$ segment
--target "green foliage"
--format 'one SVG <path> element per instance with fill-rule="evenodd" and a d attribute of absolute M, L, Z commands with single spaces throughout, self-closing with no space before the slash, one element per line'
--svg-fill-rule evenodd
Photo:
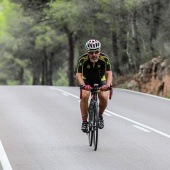
<path fill-rule="evenodd" d="M 7 11 L 8 5 L 7 6 L 8 2 L 7 0 L 6 0 L 2 2 L 0 2 L 0 41 L 2 39 L 6 30 L 6 19 L 5 15 Z"/>
<path fill-rule="evenodd" d="M 33 29 L 36 33 L 37 35 L 35 41 L 35 48 L 37 49 L 41 49 L 39 50 L 46 48 L 44 47 L 52 46 L 54 44 L 54 40 L 56 35 L 55 31 L 51 29 L 51 27 L 44 25 L 45 26 L 41 25 L 40 25 L 33 27 Z"/>
<path fill-rule="evenodd" d="M 69 84 L 68 80 L 66 66 L 63 70 L 63 67 L 60 67 L 56 73 L 54 77 L 54 85 L 59 86 L 68 86 Z"/>
<path fill-rule="evenodd" d="M 75 66 L 77 58 L 85 52 L 84 45 L 87 40 L 93 38 L 99 39 L 102 44 L 102 51 L 109 55 L 113 65 L 118 64 L 121 66 L 117 69 L 122 73 L 130 72 L 129 65 L 129 58 L 134 63 L 138 61 L 135 51 L 135 40 L 139 42 L 139 48 L 141 55 L 141 63 L 159 54 L 170 58 L 169 42 L 169 27 L 170 21 L 169 17 L 170 5 L 168 0 L 120 0 L 63 0 L 46 0 L 42 1 L 38 0 L 34 1 L 18 0 L 8 1 L 10 0 L 3 0 L 0 4 L 0 84 L 31 84 L 31 80 L 36 77 L 38 81 L 42 79 L 42 75 L 48 78 L 48 74 L 52 72 L 54 85 L 68 85 L 68 73 L 71 73 L 66 64 L 63 67 L 64 60 L 68 60 L 67 64 L 72 63 L 68 59 L 69 54 L 75 52 L 74 56 Z M 70 52 L 69 39 L 71 34 L 72 38 L 72 47 L 74 50 Z M 132 18 L 136 27 L 132 31 Z M 136 37 L 132 35 L 136 30 Z M 132 14 L 136 14 L 133 19 Z"/>
<path fill-rule="evenodd" d="M 81 8 L 82 7 L 78 7 L 74 1 L 57 0 L 51 3 L 50 4 L 50 10 L 45 10 L 46 14 L 47 14 L 47 18 L 51 18 L 52 20 L 56 21 L 56 24 L 59 28 L 64 29 L 69 29 L 73 31 L 75 30 L 77 26 L 78 21 L 77 17 L 78 18 L 80 14 L 79 12 Z"/>
<path fill-rule="evenodd" d="M 0 13 L 0 39 L 4 38 L 3 37 L 4 32 L 6 28 L 6 20 L 2 13 Z"/>
<path fill-rule="evenodd" d="M 20 5 L 15 4 L 8 1 L 9 0 L 4 0 L 0 5 L 1 9 L 0 10 L 0 47 L 1 45 L 0 54 L 0 60 L 1 64 L 0 65 L 1 74 L 0 83 L 5 84 L 24 84 L 22 83 L 28 84 L 27 79 L 24 79 L 23 71 L 24 72 L 28 72 L 26 71 L 28 68 L 28 64 L 27 59 L 24 58 L 23 53 L 24 52 L 20 50 L 26 45 L 23 35 L 25 34 L 25 30 L 32 22 L 32 20 L 28 17 L 23 16 L 23 11 Z M 6 76 L 6 80 L 4 80 L 5 78 Z"/>
<path fill-rule="evenodd" d="M 130 11 L 136 10 L 138 8 L 142 5 L 142 3 L 146 1 L 147 0 L 125 0 L 125 7 Z"/>

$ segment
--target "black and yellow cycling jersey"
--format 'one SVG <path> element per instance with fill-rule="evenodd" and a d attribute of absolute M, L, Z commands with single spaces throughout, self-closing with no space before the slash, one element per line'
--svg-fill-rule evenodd
<path fill-rule="evenodd" d="M 90 60 L 87 53 L 86 53 L 79 58 L 77 66 L 77 73 L 82 73 L 82 78 L 83 78 L 85 82 L 89 82 L 90 85 L 95 83 L 99 84 L 104 81 L 106 81 L 106 77 L 105 75 L 106 71 L 112 71 L 111 65 L 109 59 L 107 55 L 101 52 L 98 60 L 95 64 L 95 66 L 93 66 L 93 64 Z M 84 83 L 87 84 L 89 83 Z"/>

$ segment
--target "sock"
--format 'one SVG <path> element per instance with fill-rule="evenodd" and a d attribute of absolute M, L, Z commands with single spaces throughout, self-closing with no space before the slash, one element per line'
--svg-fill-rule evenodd
<path fill-rule="evenodd" d="M 87 121 L 87 117 L 82 117 L 82 121 L 85 122 Z"/>
<path fill-rule="evenodd" d="M 99 111 L 99 117 L 102 118 L 103 118 L 103 113 L 100 113 Z"/>

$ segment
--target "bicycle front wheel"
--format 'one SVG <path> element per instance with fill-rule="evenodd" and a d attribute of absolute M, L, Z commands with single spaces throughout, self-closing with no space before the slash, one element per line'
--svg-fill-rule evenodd
<path fill-rule="evenodd" d="M 92 121 L 91 114 L 93 114 L 88 111 L 88 134 L 89 146 L 92 146 L 93 130 L 92 127 Z"/>
<path fill-rule="evenodd" d="M 92 133 L 93 142 L 94 150 L 96 151 L 97 150 L 98 140 L 98 129 L 99 115 L 99 110 L 98 105 L 99 104 L 95 103 L 94 108 L 93 123 L 93 135 Z"/>

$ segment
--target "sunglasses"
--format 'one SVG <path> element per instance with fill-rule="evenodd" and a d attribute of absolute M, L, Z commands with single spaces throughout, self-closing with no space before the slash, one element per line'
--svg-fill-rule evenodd
<path fill-rule="evenodd" d="M 93 53 L 98 54 L 99 53 L 98 49 L 97 51 L 88 51 L 89 54 L 95 54 Z"/>

